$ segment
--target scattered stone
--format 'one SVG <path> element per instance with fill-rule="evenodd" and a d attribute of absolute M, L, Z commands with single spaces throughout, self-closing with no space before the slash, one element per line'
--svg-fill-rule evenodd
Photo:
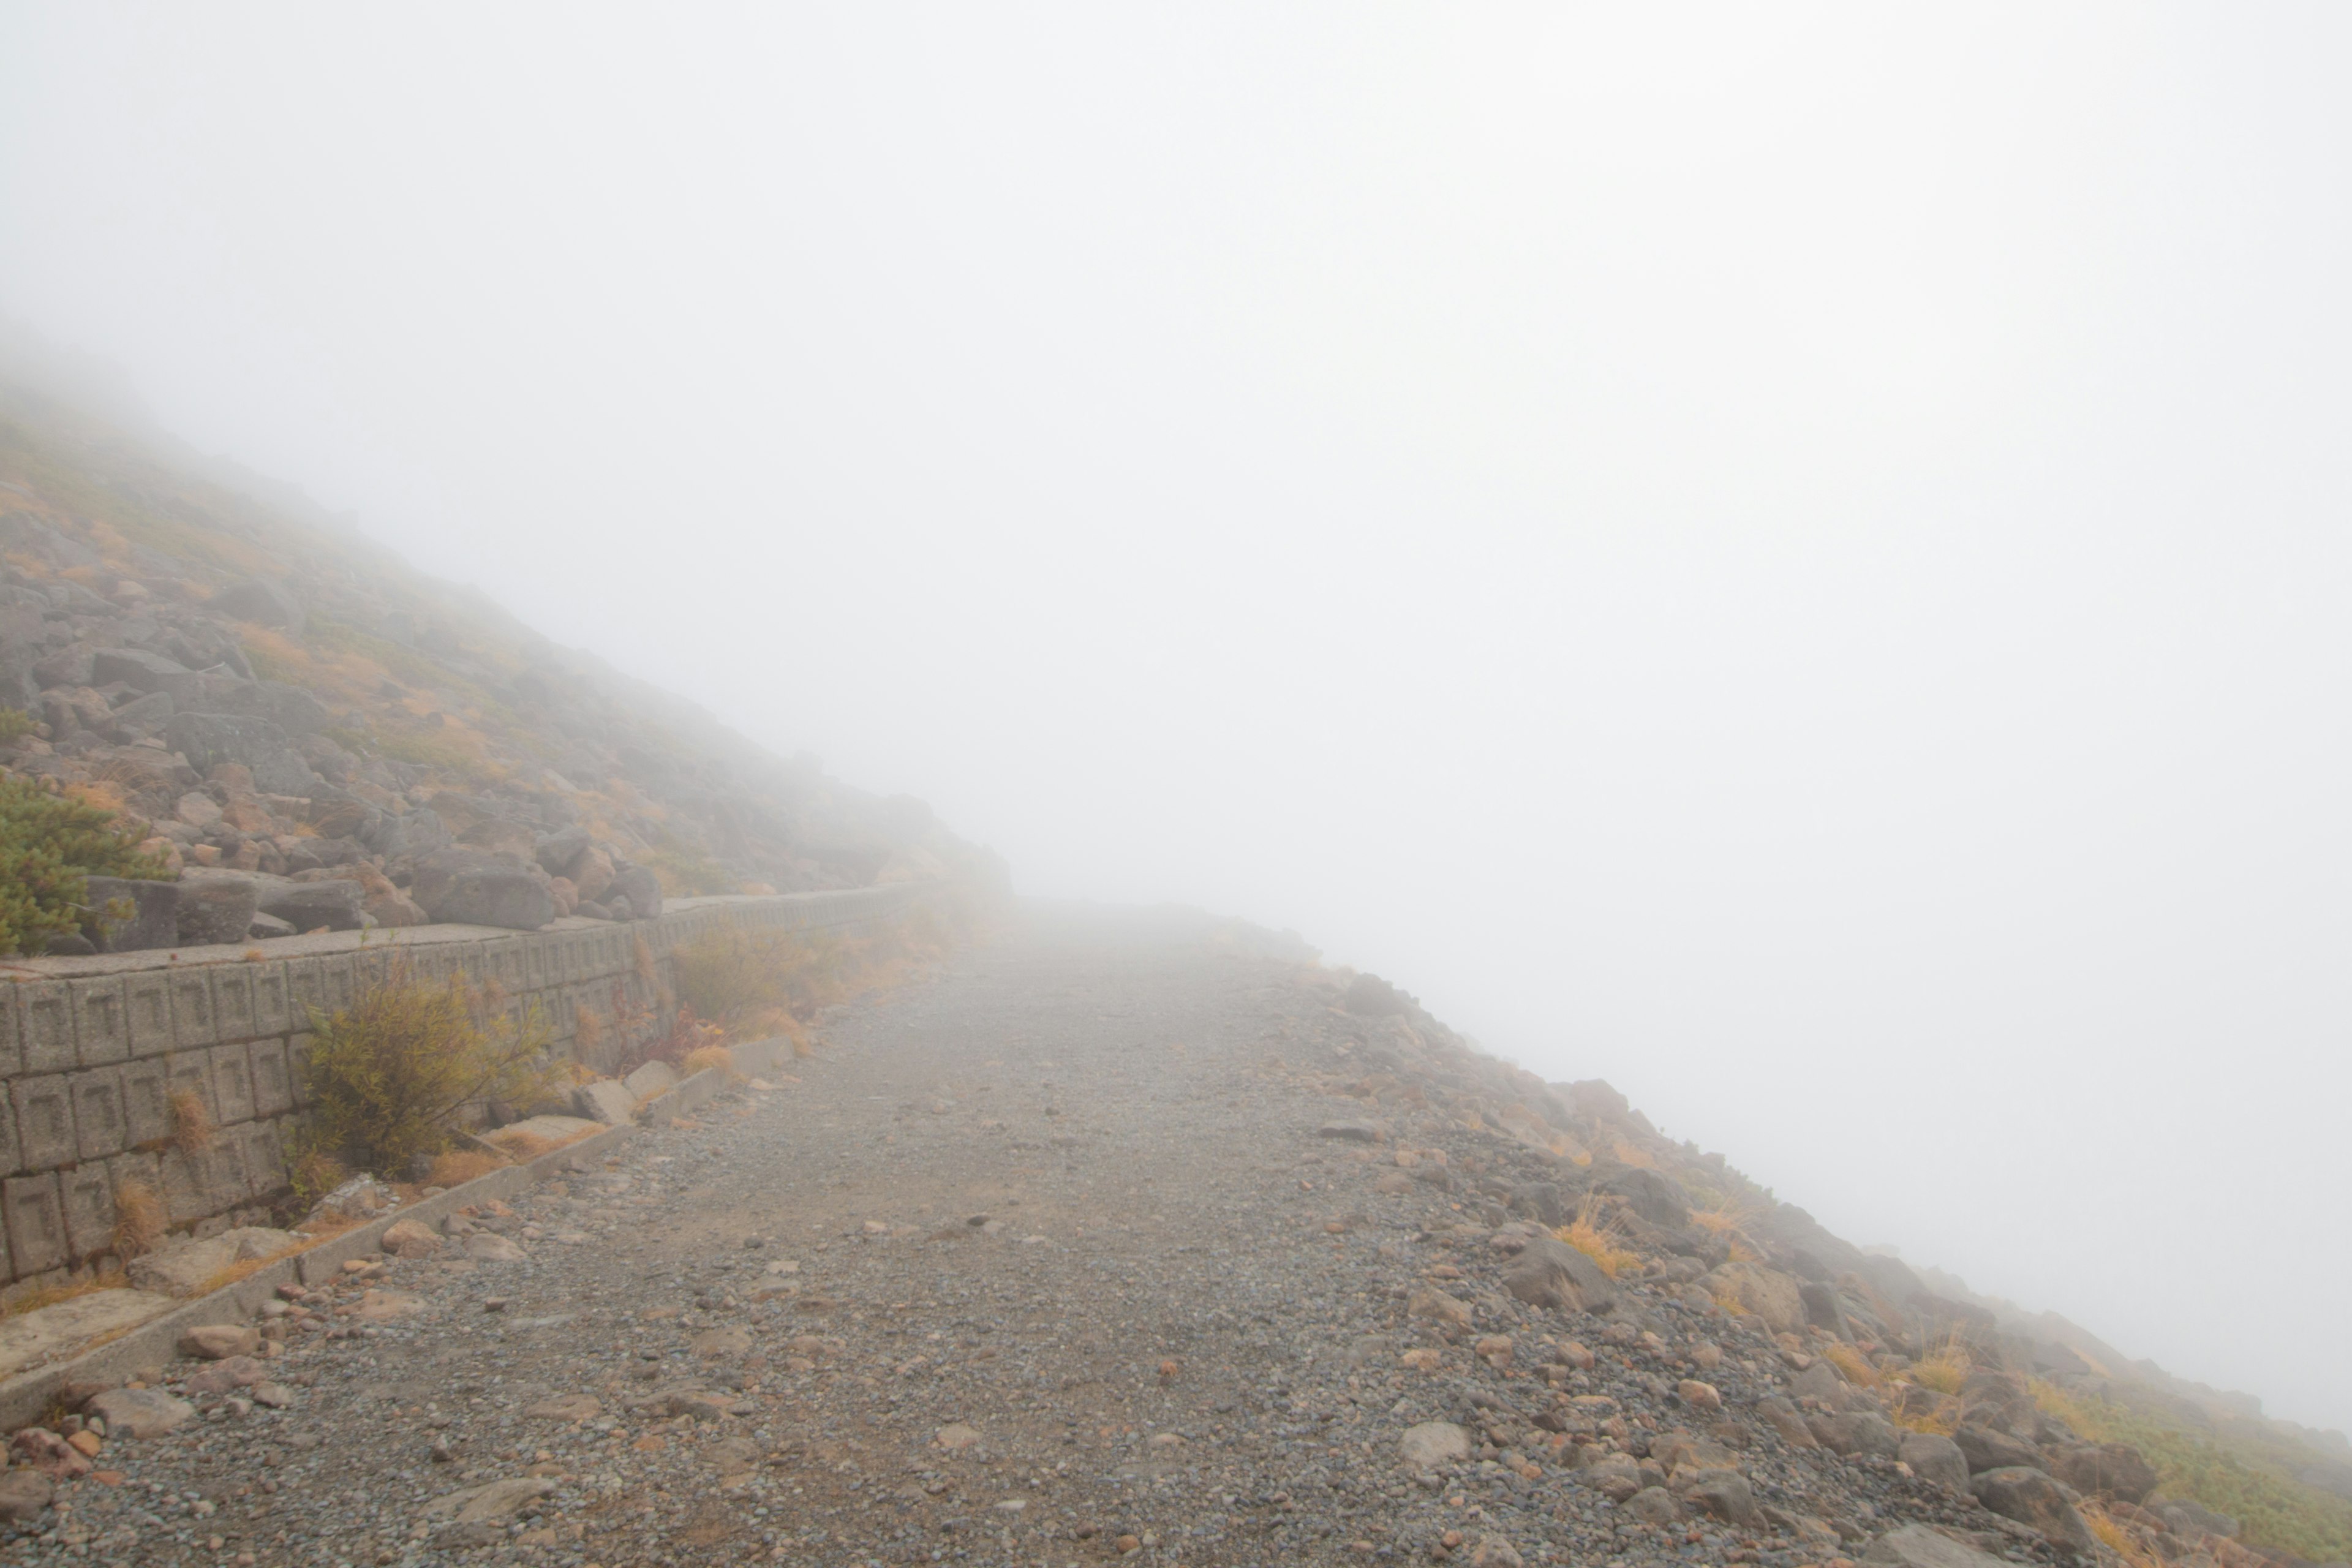
<path fill-rule="evenodd" d="M 1400 1454 L 1404 1464 L 1415 1469 L 1431 1469 L 1467 1460 L 1473 1449 L 1468 1433 L 1460 1426 L 1446 1421 L 1428 1421 L 1409 1427 L 1400 1437 Z"/>
<path fill-rule="evenodd" d="M 215 1361 L 234 1357 L 249 1356 L 259 1348 L 261 1338 L 259 1329 L 248 1324 L 209 1324 L 188 1329 L 181 1336 L 176 1346 L 181 1355 Z"/>

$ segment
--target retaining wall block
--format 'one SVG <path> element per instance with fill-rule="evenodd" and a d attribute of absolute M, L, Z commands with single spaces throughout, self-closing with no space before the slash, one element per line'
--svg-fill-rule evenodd
<path fill-rule="evenodd" d="M 247 1038 L 262 1032 L 256 1021 L 253 981 L 255 966 L 240 963 L 207 965 L 205 970 L 212 984 L 215 1030 L 211 1037 L 188 1043 L 207 1045 L 220 1041 Z"/>
<path fill-rule="evenodd" d="M 119 1152 L 128 1146 L 121 1068 L 89 1069 L 68 1077 L 78 1157 L 81 1161 L 100 1160 Z"/>
<path fill-rule="evenodd" d="M 169 1003 L 170 1030 L 163 1045 L 150 1049 L 143 1041 L 138 1042 L 138 1055 L 155 1055 L 175 1045 L 192 1046 L 211 1044 L 220 1039 L 212 966 L 197 966 L 171 970 L 166 976 Z"/>
<path fill-rule="evenodd" d="M 330 1014 L 349 1009 L 357 1000 L 361 988 L 357 957 L 352 953 L 324 956 L 318 961 L 322 986 L 327 1000 L 322 1010 Z"/>
<path fill-rule="evenodd" d="M 203 1103 L 211 1121 L 216 1128 L 223 1121 L 214 1085 L 209 1055 L 205 1049 L 174 1053 L 165 1058 L 169 1093 L 173 1096 L 192 1090 Z"/>
<path fill-rule="evenodd" d="M 296 1013 L 291 1005 L 284 965 L 275 962 L 265 962 L 250 965 L 253 1005 L 251 1028 L 253 1037 L 287 1034 L 295 1026 Z"/>
<path fill-rule="evenodd" d="M 253 1197 L 263 1198 L 274 1195 L 289 1187 L 285 1152 L 287 1138 L 278 1121 L 258 1120 L 241 1128 L 244 1157 Z"/>
<path fill-rule="evenodd" d="M 15 1106 L 4 1085 L 0 1087 L 0 1175 L 17 1173 L 25 1168 Z"/>
<path fill-rule="evenodd" d="M 35 1176 L 18 1176 L 0 1184 L 0 1211 L 5 1213 L 15 1277 L 21 1278 L 63 1266 L 68 1243 L 55 1176 L 45 1173 Z"/>
<path fill-rule="evenodd" d="M 0 1079 L 13 1079 L 24 1070 L 21 1047 L 20 1021 L 21 1005 L 18 994 L 23 988 L 15 983 L 0 984 Z"/>
<path fill-rule="evenodd" d="M 77 1262 L 112 1249 L 116 1216 L 109 1169 L 104 1163 L 88 1163 L 60 1173 L 63 1220 L 69 1258 Z"/>
<path fill-rule="evenodd" d="M 71 980 L 67 984 L 72 1001 L 79 1065 L 86 1067 L 110 1065 L 127 1059 L 130 1055 L 130 1031 L 123 981 L 120 975 Z"/>
<path fill-rule="evenodd" d="M 135 1145 L 170 1138 L 174 1130 L 171 1112 L 167 1058 L 138 1058 L 120 1068 L 126 1145 Z"/>
<path fill-rule="evenodd" d="M 206 1053 L 210 1060 L 217 1106 L 216 1120 L 223 1124 L 249 1121 L 256 1113 L 256 1102 L 247 1049 L 242 1044 L 215 1047 Z"/>
<path fill-rule="evenodd" d="M 281 1116 L 293 1109 L 294 1101 L 288 1065 L 286 1042 L 281 1039 L 255 1040 L 247 1048 L 250 1059 L 253 1099 L 256 1115 L 267 1117 Z"/>
<path fill-rule="evenodd" d="M 205 1218 L 247 1202 L 254 1194 L 245 1155 L 246 1126 L 220 1129 L 201 1158 L 203 1182 L 209 1202 Z"/>
<path fill-rule="evenodd" d="M 159 1182 L 169 1224 L 174 1227 L 205 1218 L 214 1213 L 202 1161 L 175 1147 L 162 1151 L 158 1158 Z"/>
<path fill-rule="evenodd" d="M 121 1194 L 133 1186 L 142 1186 L 160 1197 L 163 1192 L 158 1156 L 152 1152 L 132 1150 L 118 1155 L 106 1163 L 113 1193 Z"/>
<path fill-rule="evenodd" d="M 169 971 L 151 971 L 126 975 L 124 986 L 131 1056 L 153 1056 L 170 1048 L 176 1036 L 171 991 L 173 973 Z"/>
<path fill-rule="evenodd" d="M 298 1108 L 307 1108 L 312 1100 L 310 1052 L 312 1037 L 309 1031 L 290 1035 L 286 1041 L 287 1075 L 293 1103 Z"/>
<path fill-rule="evenodd" d="M 31 1073 L 63 1071 L 79 1064 L 71 1000 L 65 981 L 37 981 L 16 984 L 23 1072 Z"/>
<path fill-rule="evenodd" d="M 20 1079 L 10 1087 L 17 1130 L 17 1164 L 25 1171 L 46 1171 L 71 1162 L 78 1154 L 71 1111 L 70 1078 L 63 1073 Z"/>
<path fill-rule="evenodd" d="M 330 993 L 325 960 L 317 956 L 285 960 L 283 971 L 291 1019 L 307 1019 L 313 1012 L 331 1013 L 336 1009 Z"/>

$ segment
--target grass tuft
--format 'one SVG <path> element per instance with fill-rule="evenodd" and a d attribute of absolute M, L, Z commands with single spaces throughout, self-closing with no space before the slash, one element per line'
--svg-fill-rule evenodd
<path fill-rule="evenodd" d="M 507 1166 L 509 1161 L 486 1150 L 475 1149 L 454 1149 L 444 1152 L 433 1160 L 426 1184 L 446 1188 L 457 1186 Z"/>
<path fill-rule="evenodd" d="M 1610 1279 L 1617 1278 L 1622 1271 L 1638 1267 L 1641 1261 L 1639 1255 L 1622 1245 L 1622 1232 L 1614 1214 L 1602 1215 L 1596 1224 L 1596 1209 L 1588 1203 L 1570 1224 L 1554 1231 L 1555 1237 L 1586 1254 Z"/>
<path fill-rule="evenodd" d="M 170 1098 L 173 1143 L 182 1153 L 191 1158 L 200 1157 L 211 1148 L 215 1131 L 211 1114 L 201 1095 L 194 1089 L 184 1088 L 172 1091 Z"/>
<path fill-rule="evenodd" d="M 115 1254 L 126 1262 L 152 1249 L 167 1229 L 167 1214 L 155 1186 L 137 1176 L 128 1176 L 115 1184 L 114 1197 L 116 1218 L 111 1237 Z"/>

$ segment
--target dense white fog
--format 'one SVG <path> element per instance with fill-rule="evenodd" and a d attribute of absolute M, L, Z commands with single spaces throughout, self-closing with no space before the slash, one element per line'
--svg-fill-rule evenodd
<path fill-rule="evenodd" d="M 2340 1226 L 2352 997 L 2352 485 L 2347 472 L 2352 16 L 2326 7 L 1405 8 L 1401 6 L 377 8 L 11 5 L 0 10 L 0 313 L 120 365 L 166 429 L 303 487 L 414 560 L 866 787 L 921 794 L 1038 894 L 1190 902 L 1297 931 L 1548 1078 L 1600 1077 L 1858 1242 L 1885 1242 L 2300 1420 L 2352 1425 Z"/>

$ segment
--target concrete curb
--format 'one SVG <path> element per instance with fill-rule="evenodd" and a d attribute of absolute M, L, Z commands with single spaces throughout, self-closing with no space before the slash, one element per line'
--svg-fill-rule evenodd
<path fill-rule="evenodd" d="M 272 1260 L 241 1280 L 184 1304 L 112 1341 L 70 1358 L 0 1382 L 0 1432 L 11 1432 L 41 1419 L 62 1385 L 71 1381 L 123 1381 L 140 1369 L 167 1364 L 177 1358 L 177 1342 L 189 1329 L 216 1323 L 240 1323 L 253 1317 L 283 1282 L 316 1287 L 341 1272 L 343 1261 L 379 1253 L 383 1234 L 401 1219 L 439 1220 L 466 1205 L 503 1198 L 559 1174 L 572 1159 L 600 1159 L 639 1131 L 635 1126 L 616 1126 L 394 1211 L 305 1250 Z M 662 1098 L 668 1099 L 704 1079 L 717 1079 L 695 1103 L 704 1103 L 724 1087 L 724 1074 L 714 1070 L 699 1074 Z"/>

